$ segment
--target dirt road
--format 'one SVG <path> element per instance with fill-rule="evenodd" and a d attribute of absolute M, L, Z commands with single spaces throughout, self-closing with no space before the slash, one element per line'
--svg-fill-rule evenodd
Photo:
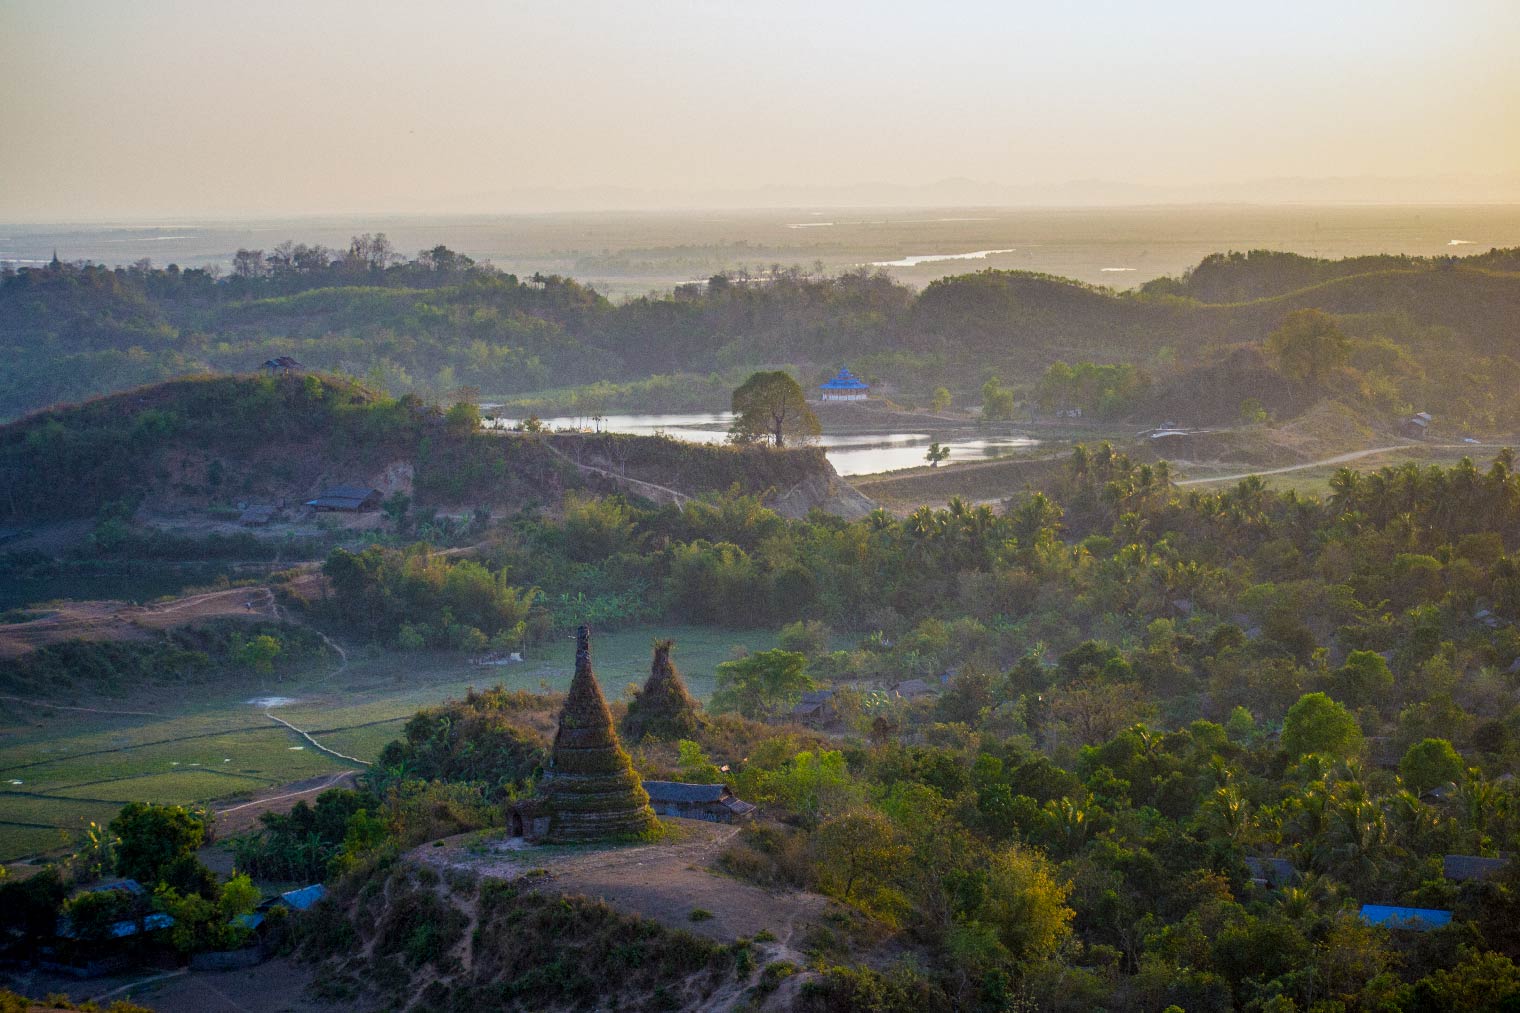
<path fill-rule="evenodd" d="M 1367 457 L 1394 451 L 1417 449 L 1445 450 L 1456 449 L 1498 449 L 1499 444 L 1446 444 L 1442 445 L 1405 443 L 1397 445 L 1365 449 L 1341 454 L 1305 463 L 1288 466 L 1248 471 L 1235 474 L 1202 478 L 1187 479 L 1175 482 L 1178 487 L 1209 483 L 1236 482 L 1249 477 L 1272 475 L 1343 464 Z"/>

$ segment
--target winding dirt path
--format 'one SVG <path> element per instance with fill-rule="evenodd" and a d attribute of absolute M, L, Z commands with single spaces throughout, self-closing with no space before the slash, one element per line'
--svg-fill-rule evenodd
<path fill-rule="evenodd" d="M 543 445 L 552 453 L 581 471 L 596 474 L 609 479 L 615 483 L 631 487 L 631 491 L 638 493 L 655 502 L 670 502 L 677 506 L 683 506 L 692 499 L 689 495 L 659 484 L 637 479 L 576 460 L 546 440 Z"/>
<path fill-rule="evenodd" d="M 1306 463 L 1274 468 L 1253 470 L 1229 475 L 1188 479 L 1174 482 L 1178 486 L 1185 486 L 1210 483 L 1239 481 L 1250 477 L 1280 474 L 1342 464 L 1363 458 L 1389 452 L 1412 449 L 1433 449 L 1437 450 L 1498 448 L 1501 444 L 1411 444 L 1407 443 L 1348 452 Z"/>

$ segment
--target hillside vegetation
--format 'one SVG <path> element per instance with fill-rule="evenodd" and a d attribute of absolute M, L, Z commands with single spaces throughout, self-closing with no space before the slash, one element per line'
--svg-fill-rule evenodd
<path fill-rule="evenodd" d="M 817 448 L 786 449 L 692 445 L 662 438 L 600 434 L 517 434 L 479 431 L 473 411 L 446 413 L 414 396 L 388 398 L 347 379 L 314 375 L 276 377 L 243 375 L 180 379 L 30 416 L 0 428 L 0 516 L 19 521 L 88 517 L 125 521 L 141 509 L 161 514 L 236 513 L 238 503 L 287 501 L 294 506 L 331 484 L 371 485 L 421 508 L 507 509 L 555 505 L 568 490 L 620 491 L 623 476 L 644 481 L 628 488 L 649 494 L 655 482 L 687 497 L 736 487 L 751 494 L 781 496 L 798 515 L 826 501 L 840 482 Z"/>
<path fill-rule="evenodd" d="M 11 369 L 0 382 L 0 417 L 186 372 L 246 370 L 273 356 L 291 355 L 309 368 L 360 376 L 391 391 L 436 395 L 466 387 L 505 397 L 535 395 L 523 405 L 587 413 L 621 407 L 663 408 L 722 407 L 733 378 L 759 365 L 789 364 L 809 377 L 830 374 L 843 361 L 914 403 L 927 404 L 940 384 L 964 393 L 977 389 L 991 372 L 1029 384 L 1059 358 L 1133 362 L 1165 375 L 1205 359 L 1216 349 L 1260 343 L 1295 309 L 1317 308 L 1339 316 L 1353 338 L 1391 341 L 1428 369 L 1436 350 L 1453 369 L 1492 370 L 1498 356 L 1512 356 L 1520 297 L 1520 253 L 1503 249 L 1467 258 L 1364 257 L 1333 262 L 1268 251 L 1211 256 L 1182 278 L 1153 281 L 1137 293 L 1122 293 L 1043 275 L 995 270 L 941 279 L 918 294 L 879 272 L 856 271 L 823 278 L 793 268 L 757 278 L 718 276 L 704 287 L 614 304 L 586 286 L 553 275 L 519 279 L 438 247 L 410 260 L 298 248 L 240 256 L 238 274 L 220 279 L 205 271 L 59 264 L 0 276 L 0 333 Z M 1458 389 L 1461 381 L 1445 374 L 1432 379 L 1440 389 Z"/>

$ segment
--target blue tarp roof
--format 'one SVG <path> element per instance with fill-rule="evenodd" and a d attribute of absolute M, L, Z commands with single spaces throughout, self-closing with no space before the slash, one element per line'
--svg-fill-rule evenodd
<path fill-rule="evenodd" d="M 842 368 L 834 378 L 818 386 L 824 390 L 864 390 L 869 389 L 869 385 L 853 374 L 846 368 Z"/>
<path fill-rule="evenodd" d="M 1367 924 L 1422 931 L 1449 924 L 1452 917 L 1451 911 L 1371 904 L 1364 904 L 1359 911 L 1362 919 Z"/>
<path fill-rule="evenodd" d="M 314 884 L 307 887 L 287 892 L 281 895 L 281 899 L 295 910 L 306 910 L 322 898 L 325 894 L 325 887 L 321 884 Z"/>

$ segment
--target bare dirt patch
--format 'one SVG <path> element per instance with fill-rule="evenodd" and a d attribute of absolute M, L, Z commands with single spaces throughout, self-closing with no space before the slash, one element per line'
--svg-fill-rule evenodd
<path fill-rule="evenodd" d="M 419 863 L 441 869 L 454 868 L 489 878 L 530 881 L 536 889 L 601 899 L 618 910 L 721 941 L 749 938 L 765 930 L 777 939 L 778 959 L 803 960 L 797 951 L 804 936 L 834 905 L 827 897 L 802 891 L 772 891 L 733 879 L 716 870 L 716 861 L 741 829 L 735 826 L 669 818 L 662 820 L 671 830 L 671 839 L 653 844 L 591 847 L 527 846 L 502 832 L 492 836 L 465 834 L 414 849 L 409 856 Z M 698 909 L 711 916 L 694 922 L 690 915 Z"/>
<path fill-rule="evenodd" d="M 149 634 L 214 618 L 238 618 L 254 620 L 280 619 L 273 591 L 263 587 L 245 587 L 210 592 L 143 606 L 117 601 L 70 601 L 50 607 L 45 615 L 26 622 L 0 625 L 0 656 L 18 656 L 48 645 L 71 640 L 95 641 L 145 639 Z"/>

